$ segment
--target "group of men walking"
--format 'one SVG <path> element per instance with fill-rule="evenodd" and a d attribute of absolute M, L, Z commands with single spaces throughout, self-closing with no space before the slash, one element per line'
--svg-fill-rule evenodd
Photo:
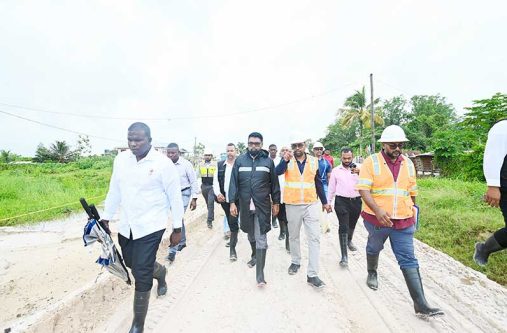
<path fill-rule="evenodd" d="M 352 240 L 358 217 L 362 216 L 368 235 L 366 250 L 367 272 L 366 285 L 373 290 L 379 289 L 378 276 L 379 256 L 388 238 L 405 280 L 417 314 L 428 316 L 443 314 L 442 310 L 430 306 L 425 299 L 418 263 L 414 251 L 413 238 L 416 227 L 416 198 L 417 194 L 416 171 L 412 162 L 401 153 L 407 140 L 403 129 L 395 125 L 385 128 L 379 141 L 383 150 L 366 158 L 360 167 L 353 163 L 353 152 L 347 148 L 341 150 L 340 165 L 334 167 L 334 161 L 319 142 L 313 146 L 314 157 L 308 154 L 305 139 L 293 139 L 289 147 L 282 147 L 278 157 L 276 145 L 271 145 L 268 152 L 263 149 L 263 136 L 255 131 L 248 136 L 248 150 L 237 158 L 235 145 L 231 143 L 226 146 L 227 158 L 214 165 L 211 152 L 204 153 L 204 163 L 198 168 L 202 183 L 200 191 L 192 164 L 180 155 L 178 144 L 172 143 L 167 147 L 167 157 L 156 152 L 151 145 L 150 127 L 143 123 L 133 123 L 128 130 L 129 151 L 121 153 L 116 157 L 105 206 L 103 221 L 106 225 L 120 207 L 119 242 L 126 264 L 132 271 L 135 280 L 134 313 L 131 332 L 142 332 L 149 302 L 153 279 L 157 280 L 157 296 L 167 294 L 166 267 L 156 261 L 156 253 L 166 227 L 168 216 L 172 213 L 172 231 L 170 238 L 169 261 L 174 261 L 176 253 L 186 247 L 186 235 L 183 217 L 187 207 L 194 211 L 199 192 L 203 195 L 208 209 L 207 226 L 213 228 L 215 199 L 223 207 L 230 230 L 230 260 L 235 261 L 239 258 L 236 250 L 239 228 L 246 233 L 251 247 L 249 267 L 256 267 L 256 280 L 259 288 L 267 284 L 264 272 L 268 249 L 267 234 L 272 226 L 280 226 L 279 240 L 285 240 L 292 259 L 287 271 L 291 275 L 297 274 L 301 266 L 300 231 L 304 224 L 308 246 L 307 283 L 319 289 L 326 285 L 319 277 L 320 235 L 320 212 L 332 213 L 333 207 L 339 222 L 340 266 L 348 267 L 348 251 L 358 250 Z M 507 247 L 507 137 L 507 119 L 495 125 L 489 135 L 485 156 L 489 156 L 491 163 L 484 167 L 489 187 L 485 199 L 491 206 L 501 206 L 506 225 L 483 243 L 477 243 L 473 260 L 484 266 L 490 254 Z"/>

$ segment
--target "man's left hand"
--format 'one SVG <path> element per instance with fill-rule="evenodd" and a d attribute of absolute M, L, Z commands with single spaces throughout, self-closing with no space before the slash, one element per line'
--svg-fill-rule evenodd
<path fill-rule="evenodd" d="M 181 239 L 181 232 L 177 233 L 176 233 L 173 231 L 170 236 L 170 246 L 173 247 L 177 246 L 180 243 Z"/>
<path fill-rule="evenodd" d="M 351 171 L 351 173 L 359 175 L 360 171 L 360 169 L 356 167 L 357 168 L 352 168 Z"/>
<path fill-rule="evenodd" d="M 196 209 L 196 202 L 197 198 L 193 198 L 190 203 L 190 210 L 192 211 Z"/>
<path fill-rule="evenodd" d="M 273 204 L 272 207 L 272 214 L 273 216 L 277 216 L 279 212 L 279 204 Z"/>
<path fill-rule="evenodd" d="M 499 207 L 499 203 L 501 198 L 500 188 L 498 187 L 492 186 L 488 186 L 488 189 L 485 195 L 484 194 L 484 199 L 490 206 L 495 207 Z"/>

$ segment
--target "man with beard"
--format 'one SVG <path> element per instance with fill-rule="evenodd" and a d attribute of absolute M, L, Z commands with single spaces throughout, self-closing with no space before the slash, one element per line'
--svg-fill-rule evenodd
<path fill-rule="evenodd" d="M 507 248 L 507 119 L 498 122 L 491 128 L 489 132 L 484 154 L 483 165 L 484 174 L 488 187 L 484 199 L 491 207 L 500 207 L 504 217 L 505 227 L 498 230 L 484 242 L 479 242 L 475 244 L 474 261 L 481 266 L 485 266 L 491 253 L 497 252 Z"/>
<path fill-rule="evenodd" d="M 107 225 L 116 212 L 120 207 L 119 242 L 126 265 L 130 268 L 135 280 L 135 290 L 133 307 L 134 311 L 134 316 L 130 332 L 143 332 L 145 319 L 148 309 L 150 294 L 154 278 L 158 281 L 157 292 L 158 296 L 166 295 L 167 285 L 165 279 L 167 269 L 156 261 L 156 255 L 161 239 L 166 227 L 170 209 L 173 217 L 173 231 L 170 237 L 171 246 L 176 246 L 181 238 L 181 230 L 183 215 L 183 206 L 179 176 L 178 172 L 172 161 L 165 156 L 157 152 L 151 145 L 152 140 L 149 127 L 145 123 L 135 122 L 128 129 L 128 144 L 130 151 L 121 152 L 115 159 L 108 193 L 105 201 L 104 218 L 103 222 Z"/>
<path fill-rule="evenodd" d="M 342 257 L 339 264 L 344 267 L 348 266 L 348 257 L 347 248 L 352 251 L 356 251 L 357 249 L 352 242 L 352 238 L 356 224 L 361 212 L 361 197 L 359 193 L 356 189 L 358 178 L 359 170 L 353 162 L 353 154 L 350 148 L 343 148 L 341 151 L 341 165 L 334 168 L 331 174 L 329 185 L 328 202 L 331 203 L 334 201 L 334 207 L 339 223 L 339 237 L 341 253 Z"/>
<path fill-rule="evenodd" d="M 248 238 L 251 245 L 252 253 L 251 259 L 248 263 L 249 267 L 256 266 L 256 276 L 257 284 L 260 288 L 265 285 L 264 271 L 267 247 L 267 233 L 271 228 L 271 214 L 276 216 L 279 212 L 280 192 L 278 178 L 275 173 L 273 161 L 268 157 L 268 151 L 262 150 L 263 136 L 257 132 L 253 132 L 248 137 L 248 151 L 237 158 L 232 171 L 229 190 L 230 212 L 233 217 L 238 217 L 238 208 L 235 203 L 238 199 L 241 216 L 241 229 L 248 234 Z"/>
<path fill-rule="evenodd" d="M 402 128 L 396 125 L 392 125 L 385 128 L 379 141 L 382 145 L 382 152 L 368 156 L 361 168 L 357 187 L 365 204 L 361 214 L 364 220 L 364 224 L 369 234 L 366 248 L 368 269 L 367 286 L 374 290 L 378 289 L 377 270 L 379 254 L 383 248 L 385 241 L 389 238 L 393 252 L 403 273 L 410 294 L 413 301 L 416 314 L 424 316 L 432 316 L 444 314 L 440 309 L 430 307 L 426 301 L 420 275 L 418 262 L 414 253 L 413 239 L 415 230 L 415 223 L 413 207 L 417 193 L 416 174 L 415 168 L 410 159 L 403 157 L 401 154 L 404 143 L 408 141 Z"/>
<path fill-rule="evenodd" d="M 230 231 L 230 239 L 229 243 L 230 255 L 230 261 L 236 261 L 237 259 L 236 246 L 238 238 L 238 232 L 239 228 L 238 221 L 238 217 L 230 215 L 230 204 L 229 195 L 227 189 L 229 188 L 232 171 L 236 158 L 236 147 L 233 143 L 229 143 L 226 148 L 226 153 L 227 155 L 226 160 L 219 161 L 217 165 L 217 171 L 213 183 L 214 192 L 218 202 L 220 203 L 224 211 Z M 236 207 L 239 203 L 236 200 Z"/>
<path fill-rule="evenodd" d="M 291 264 L 287 271 L 291 275 L 296 274 L 300 267 L 301 260 L 300 241 L 300 233 L 301 227 L 304 223 L 308 241 L 309 255 L 309 259 L 307 277 L 307 282 L 314 287 L 321 288 L 326 284 L 318 278 L 319 264 L 320 242 L 320 205 L 317 203 L 320 197 L 323 209 L 330 213 L 332 210 L 328 203 L 323 189 L 323 185 L 319 173 L 319 167 L 317 159 L 305 153 L 306 147 L 305 140 L 301 139 L 292 140 L 291 146 L 294 152 L 294 156 L 290 151 L 286 152 L 283 158 L 276 168 L 277 175 L 285 175 L 284 198 L 288 223 L 291 258 Z"/>
<path fill-rule="evenodd" d="M 180 177 L 181 194 L 183 203 L 183 211 L 185 212 L 189 204 L 192 211 L 196 209 L 196 203 L 199 192 L 196 175 L 193 167 L 190 161 L 181 156 L 180 155 L 179 146 L 175 143 L 170 143 L 167 148 L 166 154 L 168 158 L 170 158 L 178 170 Z M 169 253 L 167 258 L 170 264 L 174 262 L 177 251 L 180 251 L 186 247 L 186 234 L 184 221 L 182 224 L 181 240 L 177 246 L 173 246 L 169 248 Z"/>
<path fill-rule="evenodd" d="M 207 206 L 208 215 L 207 216 L 207 225 L 210 230 L 213 226 L 214 214 L 214 209 L 215 197 L 213 189 L 213 181 L 214 175 L 216 171 L 216 165 L 212 163 L 213 153 L 208 149 L 204 151 L 204 162 L 200 165 L 199 170 L 199 174 L 201 178 L 201 191 Z"/>

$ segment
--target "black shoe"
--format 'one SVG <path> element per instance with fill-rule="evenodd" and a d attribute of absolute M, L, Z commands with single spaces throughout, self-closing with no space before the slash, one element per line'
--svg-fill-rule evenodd
<path fill-rule="evenodd" d="M 325 284 L 318 276 L 310 277 L 307 276 L 307 283 L 311 285 L 316 288 L 322 288 L 326 285 Z"/>
<path fill-rule="evenodd" d="M 288 269 L 288 274 L 291 275 L 295 275 L 298 271 L 300 267 L 300 265 L 292 263 L 291 264 Z"/>
<path fill-rule="evenodd" d="M 177 251 L 180 251 L 186 247 L 186 244 L 180 244 L 182 245 L 178 245 L 178 247 Z"/>
<path fill-rule="evenodd" d="M 276 219 L 275 218 L 272 222 L 273 229 L 274 228 L 278 228 L 278 224 Z"/>
<path fill-rule="evenodd" d="M 230 247 L 230 242 L 227 242 L 225 245 L 225 247 Z"/>
<path fill-rule="evenodd" d="M 153 276 L 157 281 L 158 282 L 157 289 L 157 295 L 160 296 L 164 296 L 167 292 L 167 284 L 165 280 L 166 275 L 167 271 L 166 267 L 157 262 L 155 262 L 154 267 L 154 271 Z"/>
<path fill-rule="evenodd" d="M 368 255 L 367 253 L 367 269 L 368 273 L 367 280 L 367 286 L 373 290 L 377 290 L 378 288 L 378 281 L 377 272 L 379 256 L 377 255 Z"/>
<path fill-rule="evenodd" d="M 489 256 L 492 253 L 502 250 L 503 248 L 496 240 L 492 234 L 484 243 L 479 242 L 475 244 L 475 250 L 474 254 L 473 259 L 479 266 L 484 266 L 487 264 Z"/>
<path fill-rule="evenodd" d="M 249 268 L 253 268 L 256 264 L 256 257 L 251 257 L 251 260 L 247 262 L 247 265 Z"/>
<path fill-rule="evenodd" d="M 251 268 L 255 266 L 256 264 L 256 242 L 254 241 L 255 242 L 250 242 L 251 250 L 252 250 L 251 259 L 247 264 L 248 267 Z"/>
<path fill-rule="evenodd" d="M 214 228 L 213 227 L 212 222 L 210 221 L 207 222 L 207 227 L 210 229 Z"/>
<path fill-rule="evenodd" d="M 409 292 L 414 303 L 414 309 L 416 314 L 421 316 L 430 317 L 445 314 L 442 310 L 438 308 L 433 308 L 429 306 L 425 298 L 424 292 L 420 275 L 418 268 L 406 268 L 402 270 Z"/>
<path fill-rule="evenodd" d="M 357 251 L 357 247 L 352 243 L 352 240 L 349 240 L 347 246 L 348 244 L 348 249 L 351 251 Z"/>
<path fill-rule="evenodd" d="M 175 256 L 176 254 L 172 252 L 166 257 L 166 260 L 170 261 L 169 262 L 169 264 L 172 264 L 175 260 Z"/>
<path fill-rule="evenodd" d="M 148 310 L 150 294 L 150 291 L 143 292 L 135 291 L 133 305 L 133 309 L 134 315 L 132 325 L 128 333 L 142 333 L 144 330 L 144 326 L 146 315 Z"/>
<path fill-rule="evenodd" d="M 340 266 L 344 267 L 348 267 L 348 262 L 347 243 L 348 236 L 345 232 L 344 234 L 339 234 L 339 240 L 341 252 L 341 257 L 342 255 L 340 262 L 339 261 Z"/>

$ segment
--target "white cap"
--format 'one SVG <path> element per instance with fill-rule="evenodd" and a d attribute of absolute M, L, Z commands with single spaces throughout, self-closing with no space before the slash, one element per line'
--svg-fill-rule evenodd
<path fill-rule="evenodd" d="M 213 153 L 210 149 L 205 149 L 204 152 L 203 156 L 204 155 L 213 155 Z"/>
<path fill-rule="evenodd" d="M 313 146 L 313 148 L 320 148 L 324 149 L 324 147 L 321 142 L 316 142 Z"/>
<path fill-rule="evenodd" d="M 410 141 L 406 138 L 404 130 L 399 126 L 395 125 L 390 125 L 383 130 L 381 137 L 381 138 L 377 141 L 382 143 L 387 142 L 405 142 Z"/>

